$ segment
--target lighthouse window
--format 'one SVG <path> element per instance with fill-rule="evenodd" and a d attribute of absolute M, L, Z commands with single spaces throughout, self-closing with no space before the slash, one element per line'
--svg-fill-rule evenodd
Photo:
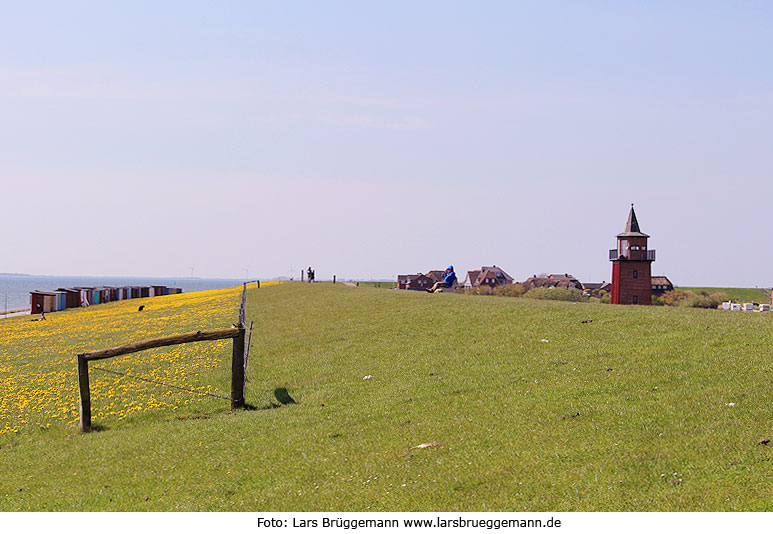
<path fill-rule="evenodd" d="M 636 279 L 638 278 L 638 272 L 639 271 L 635 270 L 633 272 L 633 278 Z"/>

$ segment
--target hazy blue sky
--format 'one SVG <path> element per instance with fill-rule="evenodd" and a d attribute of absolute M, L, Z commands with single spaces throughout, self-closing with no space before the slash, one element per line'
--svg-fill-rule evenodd
<path fill-rule="evenodd" d="M 570 272 L 584 280 L 610 280 L 607 252 L 624 226 L 631 201 L 658 257 L 652 272 L 667 274 L 677 285 L 773 285 L 768 219 L 773 198 L 773 3 L 769 2 L 217 2 L 185 2 L 3 2 L 0 20 L 0 213 L 0 271 L 71 275 L 187 275 L 232 277 L 288 275 L 312 264 L 320 277 L 384 278 L 454 264 L 460 272 L 494 262 L 519 280 L 539 272 Z"/>

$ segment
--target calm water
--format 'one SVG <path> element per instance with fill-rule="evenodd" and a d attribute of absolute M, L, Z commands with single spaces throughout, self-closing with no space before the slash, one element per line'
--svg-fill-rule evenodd
<path fill-rule="evenodd" d="M 230 279 L 166 278 L 98 277 L 67 277 L 11 275 L 0 274 L 0 315 L 6 311 L 6 295 L 8 311 L 15 310 L 29 309 L 30 305 L 29 292 L 36 290 L 51 291 L 63 287 L 81 286 L 88 287 L 108 286 L 147 285 L 164 285 L 168 287 L 180 287 L 186 293 L 190 292 L 231 287 L 241 285 L 243 281 Z"/>

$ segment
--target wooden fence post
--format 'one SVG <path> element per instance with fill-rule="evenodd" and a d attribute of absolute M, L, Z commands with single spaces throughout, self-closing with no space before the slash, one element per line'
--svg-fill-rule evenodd
<path fill-rule="evenodd" d="M 244 284 L 241 301 L 238 323 L 238 333 L 233 340 L 232 367 L 231 396 L 231 409 L 243 408 L 245 405 L 244 393 L 245 387 L 245 344 L 246 310 L 246 284 Z"/>
<path fill-rule="evenodd" d="M 231 409 L 243 408 L 245 404 L 244 394 L 245 384 L 245 329 L 241 324 L 237 335 L 233 340 L 232 372 L 231 391 Z"/>
<path fill-rule="evenodd" d="M 336 275 L 333 275 L 333 284 L 337 283 L 336 282 Z"/>
<path fill-rule="evenodd" d="M 77 355 L 77 367 L 79 390 L 79 427 L 82 432 L 89 432 L 92 430 L 91 425 L 91 412 L 90 393 L 88 369 L 88 361 L 81 355 Z"/>

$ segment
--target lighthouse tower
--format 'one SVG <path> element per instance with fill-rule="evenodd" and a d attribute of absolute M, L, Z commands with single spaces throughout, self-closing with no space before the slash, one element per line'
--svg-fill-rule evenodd
<path fill-rule="evenodd" d="M 651 305 L 652 301 L 651 270 L 651 264 L 655 259 L 655 250 L 648 250 L 647 243 L 649 236 L 641 232 L 632 203 L 624 232 L 617 235 L 617 248 L 609 251 L 609 258 L 613 265 L 611 295 L 611 304 L 628 304 Z"/>

